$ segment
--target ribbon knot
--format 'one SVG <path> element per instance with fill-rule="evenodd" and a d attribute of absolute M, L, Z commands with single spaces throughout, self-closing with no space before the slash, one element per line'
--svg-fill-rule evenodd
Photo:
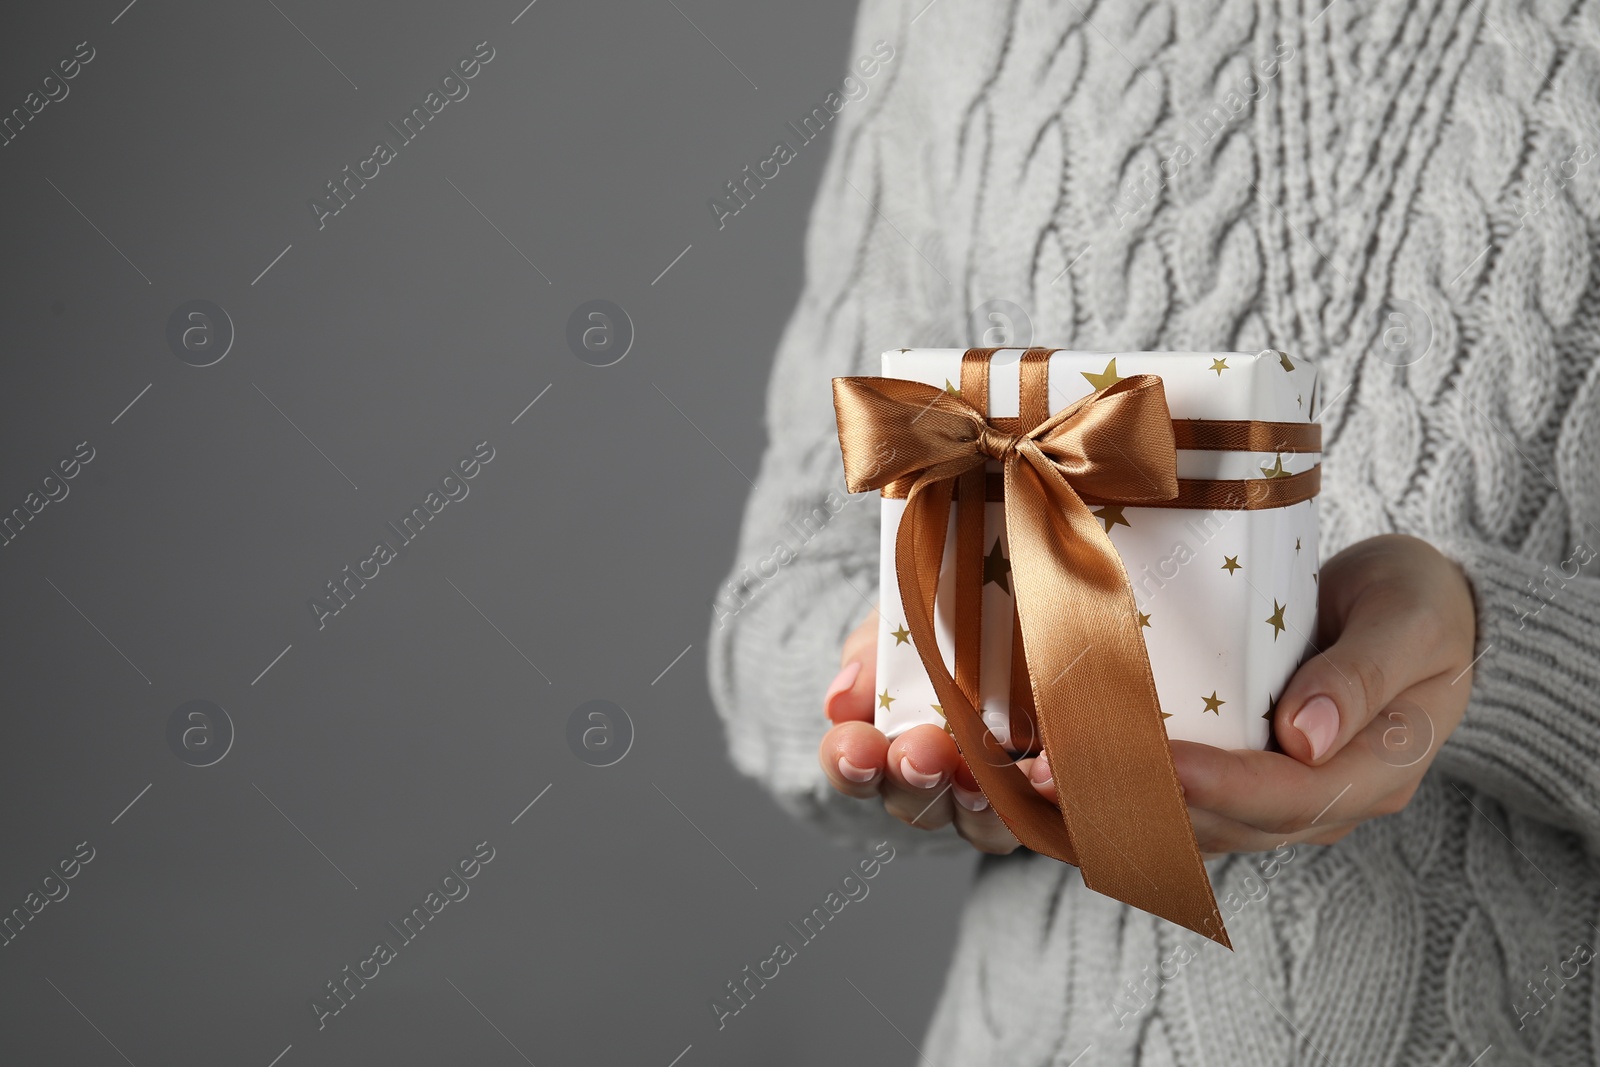
<path fill-rule="evenodd" d="M 1020 443 L 1024 439 L 1022 435 L 1009 434 L 995 429 L 987 423 L 983 423 L 978 428 L 976 443 L 979 450 L 990 457 L 999 460 L 1004 460 Z"/>

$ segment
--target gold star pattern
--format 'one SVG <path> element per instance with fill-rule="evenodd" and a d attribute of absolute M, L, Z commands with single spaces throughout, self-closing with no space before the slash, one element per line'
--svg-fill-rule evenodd
<path fill-rule="evenodd" d="M 1104 523 L 1105 531 L 1108 535 L 1113 526 L 1119 524 L 1131 528 L 1131 524 L 1125 519 L 1123 512 L 1125 506 L 1119 505 L 1105 505 L 1094 511 L 1093 515 Z"/>
<path fill-rule="evenodd" d="M 1159 712 L 1161 720 L 1163 721 L 1171 717 L 1172 717 L 1171 713 L 1167 713 L 1163 711 Z"/>
<path fill-rule="evenodd" d="M 1211 366 L 1208 369 L 1215 371 L 1220 378 L 1223 371 L 1228 369 L 1226 358 L 1213 359 Z"/>
<path fill-rule="evenodd" d="M 1319 572 L 1313 572 L 1313 576 L 1314 584 L 1319 585 Z"/>
<path fill-rule="evenodd" d="M 1298 554 L 1302 550 L 1301 539 L 1297 537 L 1295 544 L 1295 550 Z"/>
<path fill-rule="evenodd" d="M 1117 374 L 1116 359 L 1112 358 L 1102 373 L 1096 374 L 1089 372 L 1080 372 L 1096 391 L 1102 390 L 1123 380 L 1123 378 Z"/>
<path fill-rule="evenodd" d="M 1219 699 L 1215 690 L 1210 696 L 1202 698 L 1205 705 L 1202 712 L 1210 712 L 1217 715 L 1220 719 L 1220 707 L 1227 702 Z"/>
<path fill-rule="evenodd" d="M 1271 721 L 1274 715 L 1277 704 L 1277 699 L 1269 695 L 1269 706 L 1267 710 L 1261 717 L 1266 720 Z"/>
<path fill-rule="evenodd" d="M 889 696 L 886 688 L 882 693 L 878 695 L 878 707 L 888 710 L 891 704 L 896 698 Z"/>
<path fill-rule="evenodd" d="M 1135 611 L 1138 617 L 1139 626 L 1142 628 L 1147 628 L 1151 626 L 1151 615 L 1149 614 Z"/>
<path fill-rule="evenodd" d="M 1001 553 L 999 538 L 996 538 L 991 551 L 984 559 L 984 585 L 992 582 L 1008 593 L 1012 592 L 1009 581 L 1010 563 Z"/>
<path fill-rule="evenodd" d="M 937 713 L 942 717 L 944 716 L 943 710 L 941 705 L 931 704 L 930 707 Z"/>
<path fill-rule="evenodd" d="M 1296 399 L 1297 403 L 1297 407 L 1303 406 L 1302 394 L 1297 394 Z"/>
<path fill-rule="evenodd" d="M 1287 371 L 1292 372 L 1295 368 L 1294 364 L 1292 363 L 1286 353 L 1280 351 L 1278 354 L 1280 358 L 1280 365 Z"/>
<path fill-rule="evenodd" d="M 891 631 L 891 635 L 896 639 L 896 645 L 906 644 L 911 633 L 902 622 L 902 626 L 898 630 Z"/>
<path fill-rule="evenodd" d="M 1240 568 L 1237 556 L 1225 556 L 1224 562 L 1221 569 L 1227 570 L 1231 575 Z"/>
<path fill-rule="evenodd" d="M 1288 471 L 1283 467 L 1281 455 L 1275 457 L 1275 463 L 1273 467 L 1269 467 L 1263 466 L 1259 468 L 1265 479 L 1271 479 L 1286 478 L 1291 476 L 1292 472 Z"/>
<path fill-rule="evenodd" d="M 947 394 L 953 396 L 959 396 L 960 392 L 959 388 L 953 385 L 948 378 L 945 381 L 944 389 Z"/>
<path fill-rule="evenodd" d="M 1281 605 L 1274 599 L 1275 610 L 1272 616 L 1265 621 L 1274 627 L 1274 641 L 1276 641 L 1278 634 L 1284 631 L 1286 627 L 1283 616 L 1286 609 L 1287 605 Z"/>

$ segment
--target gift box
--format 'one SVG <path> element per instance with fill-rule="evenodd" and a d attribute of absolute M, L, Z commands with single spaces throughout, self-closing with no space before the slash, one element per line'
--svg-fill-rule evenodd
<path fill-rule="evenodd" d="M 1271 734 L 1270 712 L 1279 693 L 1305 655 L 1315 630 L 1318 559 L 1316 497 L 1285 507 L 1248 510 L 1106 506 L 1093 509 L 1122 561 L 1134 594 L 1167 736 L 1227 748 L 1264 749 Z M 1280 353 L 1083 353 L 1056 351 L 1048 359 L 1048 401 L 1051 414 L 1124 376 L 1160 375 L 1173 419 L 1310 422 L 1317 374 L 1313 365 Z M 984 506 L 980 713 L 1001 746 L 1015 752 L 1037 752 L 1037 732 L 1027 710 L 1012 717 L 1012 688 L 1024 676 L 1016 669 L 1009 547 L 1002 501 L 990 500 Z M 882 502 L 876 726 L 890 739 L 919 724 L 945 725 L 939 702 L 907 630 L 895 573 L 894 542 L 906 501 L 887 497 Z M 1176 469 L 1180 478 L 1269 480 L 1315 468 L 1320 453 L 1179 450 Z M 963 350 L 893 350 L 882 354 L 882 375 L 958 391 Z M 1016 418 L 1019 410 L 1020 350 L 1000 350 L 989 363 L 989 418 Z M 940 652 L 953 672 L 955 518 L 952 514 L 935 618 Z"/>
<path fill-rule="evenodd" d="M 1285 353 L 1081 353 L 1038 349 L 894 350 L 882 355 L 883 377 L 834 379 L 834 399 L 848 487 L 883 492 L 876 723 L 891 738 L 924 722 L 948 729 L 997 814 L 1026 847 L 1079 866 L 1087 886 L 1228 944 L 1172 763 L 1170 737 L 1237 749 L 1267 746 L 1275 700 L 1312 643 L 1317 595 L 1316 501 L 1321 475 L 1315 368 Z M 1059 800 L 1042 799 L 1015 765 L 1022 754 L 1048 753 Z"/>

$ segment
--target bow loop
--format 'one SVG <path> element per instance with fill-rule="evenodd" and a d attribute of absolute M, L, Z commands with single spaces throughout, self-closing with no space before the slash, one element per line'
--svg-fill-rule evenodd
<path fill-rule="evenodd" d="M 1036 428 L 1029 436 L 1052 465 L 1079 493 L 1130 504 L 1171 500 L 1177 496 L 1176 445 L 1162 381 L 1158 375 L 1133 375 L 1071 405 Z"/>
<path fill-rule="evenodd" d="M 983 458 L 974 445 L 986 422 L 968 403 L 935 387 L 898 378 L 842 377 L 832 379 L 836 419 L 849 492 L 881 488 L 895 481 L 965 459 L 972 462 L 956 466 L 970 468 Z"/>

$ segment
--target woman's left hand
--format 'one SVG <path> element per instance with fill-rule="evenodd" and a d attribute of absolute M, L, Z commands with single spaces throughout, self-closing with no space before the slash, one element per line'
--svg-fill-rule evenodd
<path fill-rule="evenodd" d="M 1273 726 L 1282 752 L 1226 750 L 1184 741 L 1172 741 L 1173 756 L 1202 853 L 1266 852 L 1289 841 L 1331 845 L 1366 820 L 1400 811 L 1409 802 L 1442 743 L 1459 724 L 1469 701 L 1476 623 L 1472 591 L 1461 569 L 1421 539 L 1389 534 L 1358 543 L 1326 561 L 1321 570 L 1317 644 L 1323 650 L 1301 666 L 1278 699 Z M 1041 789 L 1053 798 L 1053 784 Z"/>

